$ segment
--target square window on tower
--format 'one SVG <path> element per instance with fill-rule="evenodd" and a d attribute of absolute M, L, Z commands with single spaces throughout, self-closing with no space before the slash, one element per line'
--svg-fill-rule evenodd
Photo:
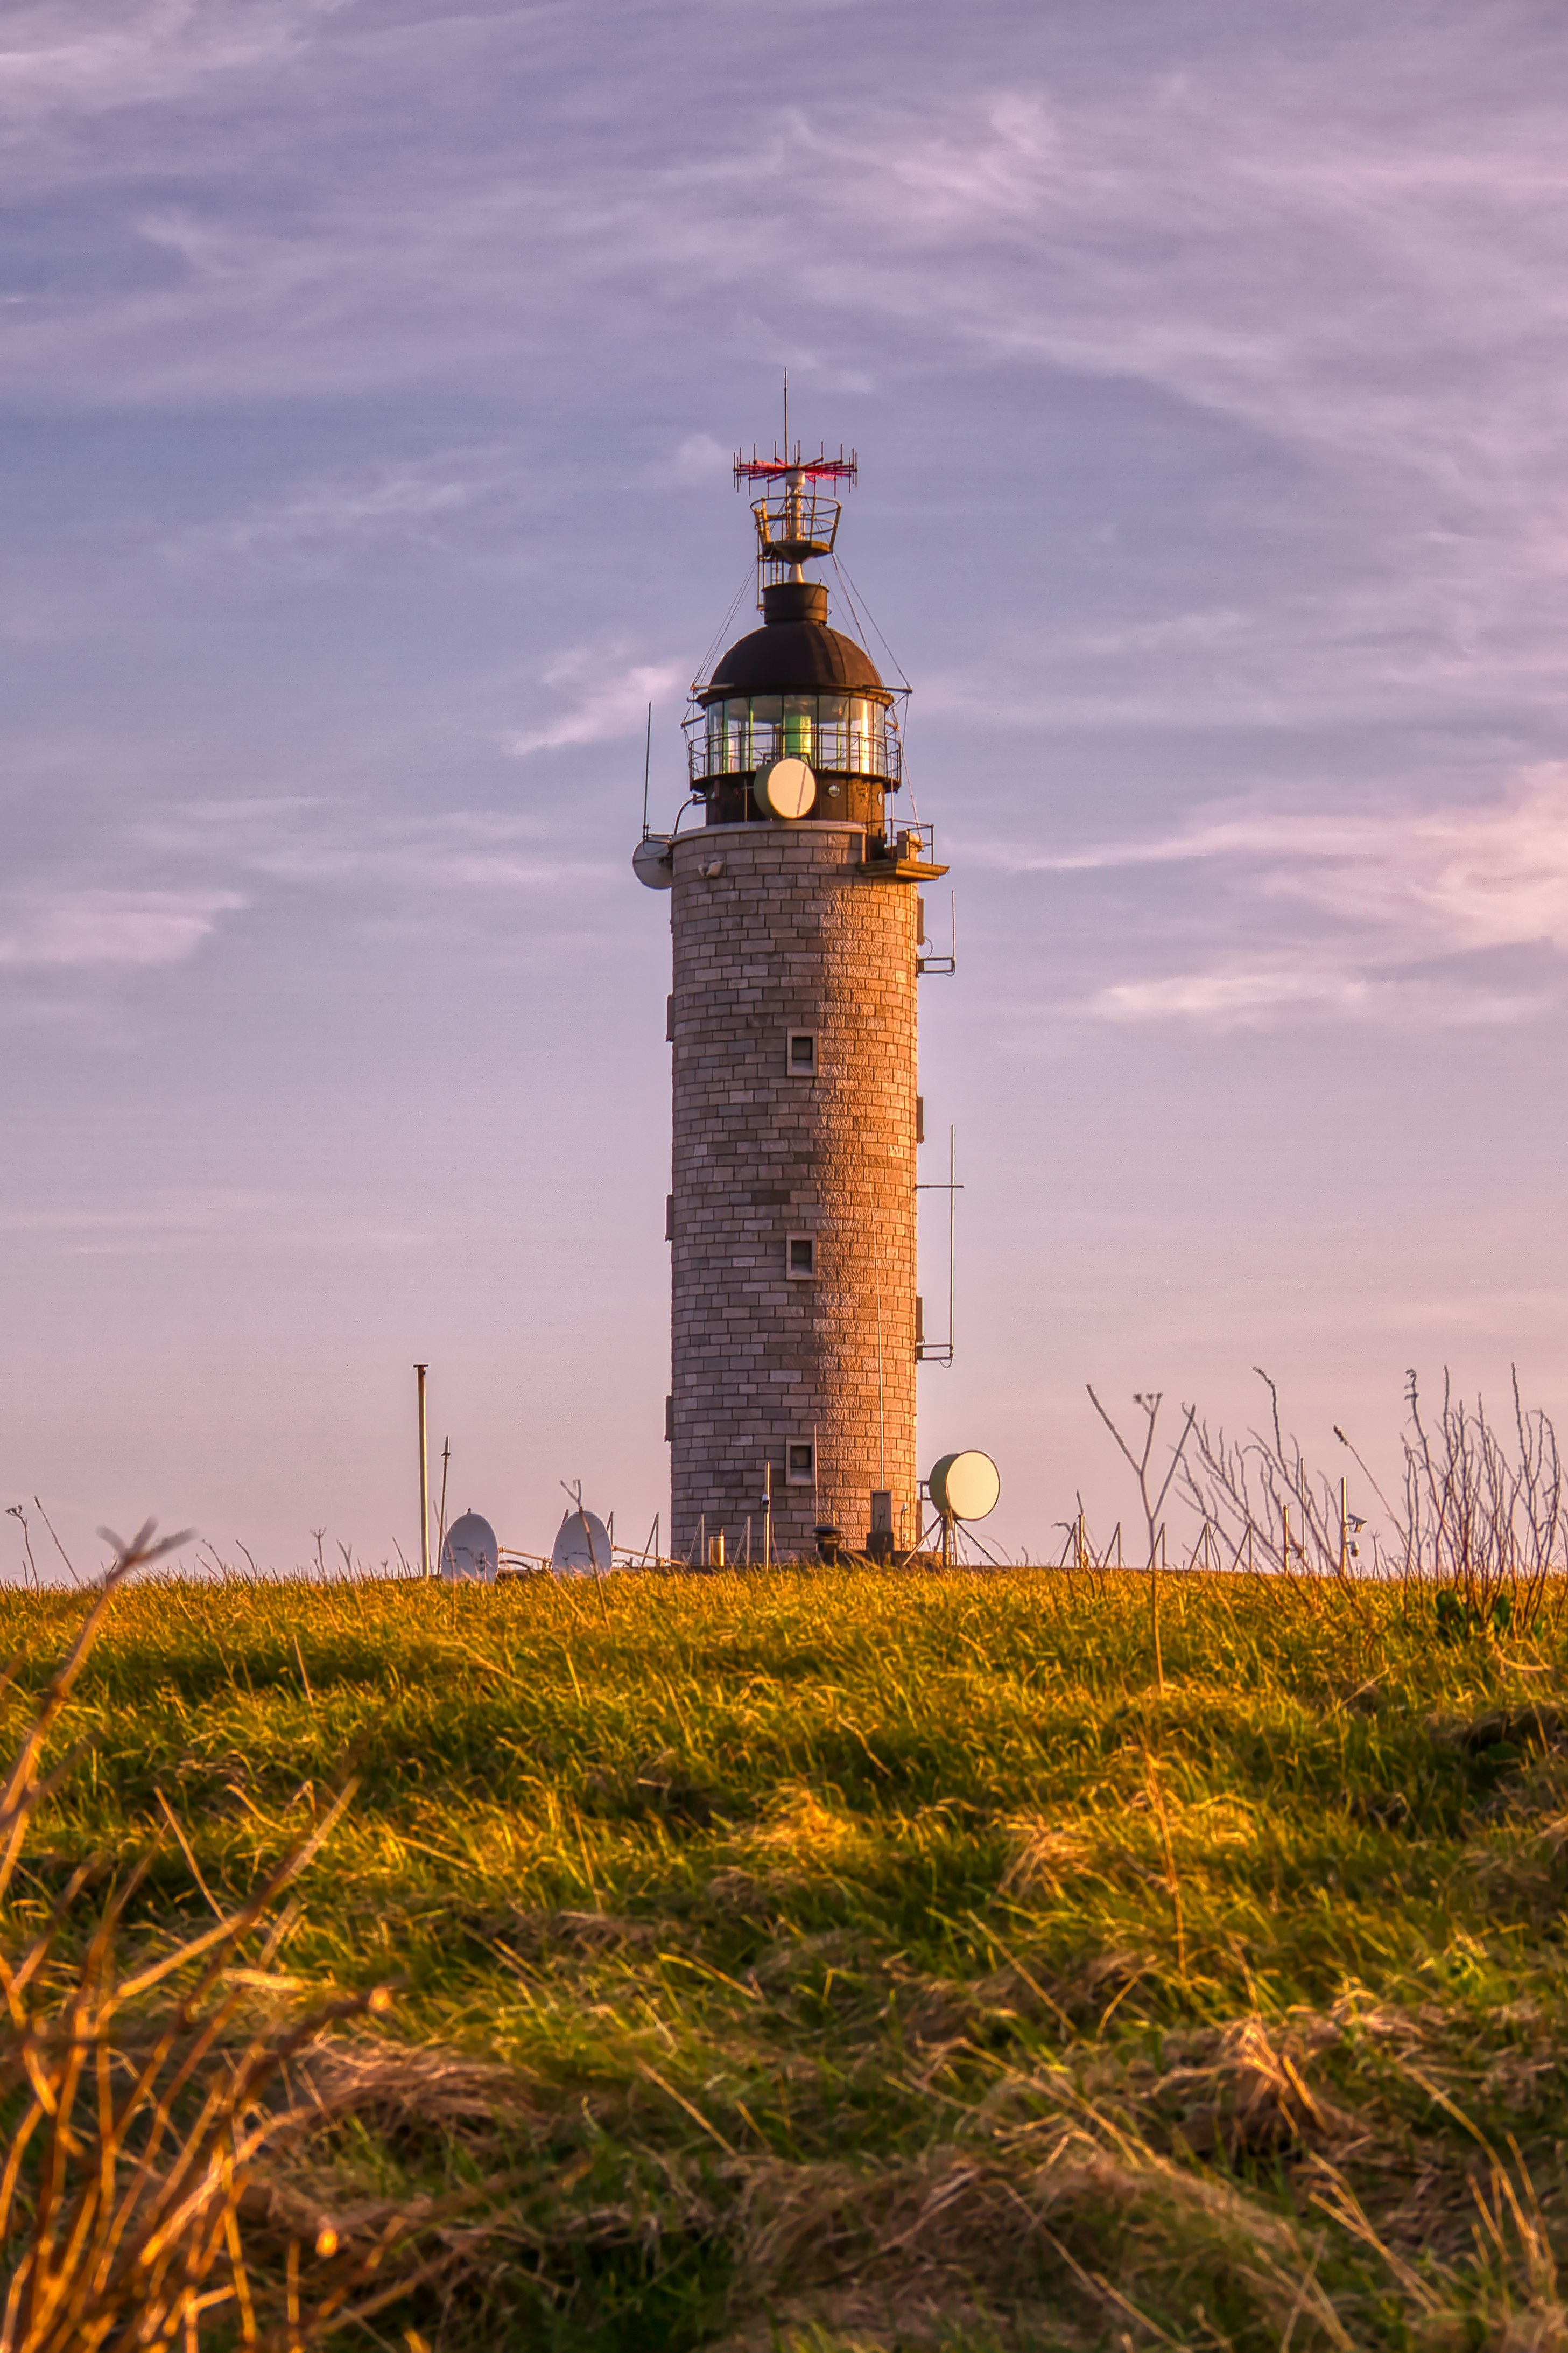
<path fill-rule="evenodd" d="M 790 1235 L 786 1242 L 786 1261 L 788 1276 L 793 1280 L 809 1280 L 815 1277 L 816 1271 L 815 1237 L 805 1235 Z"/>
<path fill-rule="evenodd" d="M 786 1065 L 789 1075 L 816 1076 L 818 1069 L 818 1034 L 815 1031 L 792 1029 L 786 1033 Z"/>
<path fill-rule="evenodd" d="M 802 1443 L 791 1442 L 786 1449 L 787 1459 L 786 1476 L 787 1483 L 807 1485 L 815 1482 L 815 1450 L 813 1441 Z"/>

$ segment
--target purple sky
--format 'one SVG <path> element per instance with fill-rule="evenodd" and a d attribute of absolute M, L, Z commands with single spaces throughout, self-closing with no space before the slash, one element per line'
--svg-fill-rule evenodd
<path fill-rule="evenodd" d="M 921 1455 L 984 1445 L 1005 1475 L 991 1541 L 1044 1549 L 1079 1489 L 1108 1522 L 1130 1499 L 1084 1392 L 1162 1386 L 1230 1424 L 1257 1412 L 1257 1364 L 1333 1470 L 1332 1420 L 1386 1461 L 1406 1366 L 1568 1411 L 1563 1056 L 1568 946 L 1568 25 L 1559 5 L 442 5 L 408 0 L 14 0 L 0 20 L 0 610 L 5 1320 L 2 1502 L 43 1500 L 72 1551 L 149 1512 L 277 1564 L 416 1547 L 411 1361 L 432 1360 L 432 1438 L 452 1437 L 452 1493 L 522 1546 L 550 1542 L 568 1477 L 639 1543 L 667 1494 L 668 909 L 630 878 L 650 696 L 656 815 L 678 803 L 683 690 L 750 564 L 728 453 L 774 432 L 784 363 L 801 431 L 861 453 L 840 547 L 911 682 L 910 774 L 958 888 L 960 975 L 922 984 L 923 1084 L 935 1158 L 953 1122 L 960 1160 L 957 1366 L 922 1376 Z M 946 1287 L 940 1210 L 924 1258 L 928 1299 Z"/>

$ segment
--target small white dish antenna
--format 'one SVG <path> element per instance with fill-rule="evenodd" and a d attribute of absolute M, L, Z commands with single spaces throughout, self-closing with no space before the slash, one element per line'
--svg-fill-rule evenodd
<path fill-rule="evenodd" d="M 495 1582 L 499 1565 L 499 1546 L 493 1527 L 481 1514 L 469 1511 L 455 1521 L 447 1533 L 441 1551 L 440 1574 L 448 1580 Z"/>
<path fill-rule="evenodd" d="M 785 820 L 801 819 L 815 807 L 817 796 L 817 779 L 810 765 L 799 756 L 784 755 L 758 770 L 753 782 L 753 795 L 760 807 L 769 815 Z"/>
<path fill-rule="evenodd" d="M 567 1576 L 586 1576 L 609 1570 L 613 1565 L 611 1540 L 604 1522 L 595 1514 L 573 1507 L 566 1512 L 553 1545 L 550 1565 L 553 1574 Z"/>
<path fill-rule="evenodd" d="M 994 1509 L 1000 1495 L 1000 1474 L 994 1462 L 982 1451 L 967 1451 L 941 1457 L 930 1474 L 929 1486 L 932 1504 L 942 1515 L 965 1523 L 984 1519 Z"/>
<path fill-rule="evenodd" d="M 673 884 L 673 865 L 671 842 L 668 837 L 651 834 L 642 839 L 634 850 L 632 860 L 633 870 L 638 881 L 650 889 L 668 891 Z"/>

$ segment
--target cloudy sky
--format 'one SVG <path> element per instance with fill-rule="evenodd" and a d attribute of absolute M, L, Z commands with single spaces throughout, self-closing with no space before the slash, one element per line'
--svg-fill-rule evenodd
<path fill-rule="evenodd" d="M 1528 1397 L 1568 1414 L 1568 28 L 1560 7 L 1065 0 L 1054 7 L 731 0 L 13 0 L 0 18 L 0 778 L 5 1317 L 0 1501 L 45 1505 L 73 1557 L 148 1511 L 277 1564 L 416 1546 L 411 1362 L 426 1356 L 453 1490 L 522 1546 L 549 1543 L 569 1478 L 639 1544 L 665 1498 L 668 909 L 630 878 L 650 700 L 656 815 L 678 804 L 684 688 L 750 566 L 730 451 L 774 433 L 785 364 L 800 429 L 861 455 L 841 550 L 911 683 L 910 775 L 956 884 L 959 973 L 921 984 L 927 1134 L 959 1153 L 956 1366 L 922 1374 L 922 1451 L 986 1445 L 1005 1473 L 994 1540 L 1044 1549 L 1079 1492 L 1109 1522 L 1129 1501 L 1087 1397 L 1152 1385 L 1239 1424 L 1268 1366 L 1302 1434 L 1337 1473 L 1332 1421 L 1386 1460 L 1407 1366 L 1499 1396 L 1515 1361 Z M 945 1223 L 933 1209 L 923 1287 L 946 1290 Z"/>

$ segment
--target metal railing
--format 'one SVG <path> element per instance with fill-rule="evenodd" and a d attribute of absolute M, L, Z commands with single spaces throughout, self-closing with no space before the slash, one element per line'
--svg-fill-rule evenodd
<path fill-rule="evenodd" d="M 866 729 L 788 717 L 780 722 L 754 721 L 748 726 L 693 729 L 689 737 L 689 771 L 693 786 L 713 777 L 748 776 L 778 756 L 792 755 L 806 760 L 819 773 L 866 776 L 897 783 L 901 776 L 901 744 L 892 728 Z"/>

